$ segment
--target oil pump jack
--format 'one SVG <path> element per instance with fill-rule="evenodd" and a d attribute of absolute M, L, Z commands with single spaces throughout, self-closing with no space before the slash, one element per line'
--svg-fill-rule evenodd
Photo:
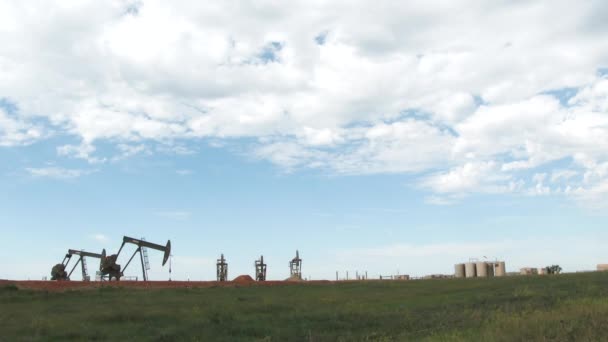
<path fill-rule="evenodd" d="M 96 258 L 100 259 L 100 269 L 101 269 L 106 252 L 104 248 L 101 254 L 94 253 L 78 250 L 69 249 L 63 260 L 61 264 L 56 264 L 51 271 L 51 280 L 70 280 L 71 275 L 79 264 L 81 265 L 83 282 L 90 280 L 88 273 L 86 261 L 85 257 L 89 257 Z M 73 255 L 79 256 L 78 260 L 69 273 L 66 272 L 66 269 Z"/>
<path fill-rule="evenodd" d="M 107 257 L 102 261 L 101 271 L 102 275 L 108 275 L 110 281 L 111 279 L 119 280 L 124 274 L 124 272 L 131 262 L 137 253 L 139 253 L 141 261 L 143 277 L 144 282 L 148 280 L 147 271 L 150 268 L 147 260 L 147 248 L 162 251 L 164 254 L 162 265 L 164 266 L 170 257 L 171 249 L 171 244 L 170 239 L 165 246 L 151 243 L 142 239 L 137 239 L 125 236 L 124 235 L 123 241 L 118 253 Z M 121 265 L 115 263 L 123 248 L 128 243 L 133 244 L 137 246 L 137 248 L 123 269 L 121 271 Z"/>

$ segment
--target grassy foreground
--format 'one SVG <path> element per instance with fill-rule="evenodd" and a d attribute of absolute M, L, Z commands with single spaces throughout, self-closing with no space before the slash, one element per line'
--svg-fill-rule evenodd
<path fill-rule="evenodd" d="M 20 290 L 11 285 L 0 288 L 0 341 L 36 340 L 77 340 L 240 341 L 380 341 L 423 340 L 527 341 L 533 340 L 588 341 L 608 340 L 608 272 L 549 276 L 413 281 L 407 282 L 385 281 L 306 285 L 231 287 L 149 290 L 112 288 L 59 292 Z"/>

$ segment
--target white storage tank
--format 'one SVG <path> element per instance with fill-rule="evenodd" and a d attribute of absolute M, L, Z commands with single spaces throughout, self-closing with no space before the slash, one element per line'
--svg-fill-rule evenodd
<path fill-rule="evenodd" d="M 487 268 L 487 263 L 485 262 L 477 262 L 476 265 L 476 269 L 477 277 L 487 277 L 488 275 Z"/>
<path fill-rule="evenodd" d="M 495 276 L 501 277 L 506 275 L 506 273 L 505 262 L 503 261 L 499 262 L 498 261 L 495 272 Z"/>
<path fill-rule="evenodd" d="M 472 278 L 476 276 L 476 267 L 475 263 L 471 262 L 467 262 L 469 263 L 465 263 L 465 274 L 466 278 Z"/>
<path fill-rule="evenodd" d="M 454 269 L 455 267 L 455 271 L 454 274 L 455 278 L 464 278 L 465 276 L 465 264 L 461 263 L 459 264 L 455 264 Z"/>
<path fill-rule="evenodd" d="M 490 262 L 488 263 L 487 264 L 487 273 L 489 277 L 493 277 L 494 275 L 494 269 L 496 264 L 491 262 Z"/>

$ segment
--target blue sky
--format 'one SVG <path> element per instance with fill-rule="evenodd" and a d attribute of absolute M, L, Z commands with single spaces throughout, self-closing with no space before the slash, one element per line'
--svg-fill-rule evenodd
<path fill-rule="evenodd" d="M 589 244 L 605 238 L 606 215 L 576 205 L 566 198 L 492 195 L 474 195 L 454 204 L 437 206 L 423 201 L 428 193 L 415 188 L 416 177 L 397 175 L 336 176 L 313 171 L 286 173 L 264 161 L 249 160 L 220 148 L 206 147 L 204 142 L 196 143 L 197 153 L 185 156 L 139 156 L 107 166 L 101 166 L 89 175 L 66 179 L 34 177 L 22 170 L 31 165 L 44 165 L 55 158 L 45 142 L 2 152 L 3 178 L 0 187 L 5 195 L 1 201 L 3 224 L 6 230 L 2 258 L 13 261 L 2 276 L 37 279 L 47 274 L 49 263 L 60 259 L 67 248 L 116 251 L 123 235 L 142 236 L 162 244 L 171 238 L 176 259 L 173 271 L 174 279 L 213 279 L 215 258 L 223 252 L 229 260 L 231 274 L 252 273 L 253 260 L 262 253 L 269 264 L 269 276 L 280 279 L 288 275 L 287 262 L 298 248 L 305 261 L 305 275 L 317 278 L 332 278 L 335 271 L 367 271 L 373 275 L 400 272 L 416 274 L 450 272 L 454 262 L 472 257 L 500 258 L 511 261 L 510 268 L 528 265 L 559 263 L 573 270 L 590 269 L 604 258 L 601 248 L 585 251 L 584 258 L 561 249 L 573 239 L 581 239 Z M 161 268 L 161 253 L 153 253 L 152 275 L 158 280 L 168 277 L 168 267 Z M 528 264 L 525 253 L 534 252 L 530 245 L 548 252 L 541 257 L 531 256 Z M 415 248 L 432 249 L 419 255 L 410 255 Z M 127 274 L 139 275 L 134 263 Z M 506 242 L 512 246 L 492 247 L 497 242 Z M 123 264 L 130 253 L 123 253 Z M 448 253 L 463 246 L 465 250 Z"/>
<path fill-rule="evenodd" d="M 69 248 L 116 253 L 124 234 L 163 244 L 169 238 L 173 245 L 173 279 L 214 279 L 216 258 L 224 252 L 230 266 L 230 277 L 253 272 L 253 261 L 262 253 L 269 264 L 269 279 L 287 278 L 289 261 L 299 249 L 306 277 L 333 279 L 336 273 L 367 271 L 372 276 L 399 272 L 415 276 L 452 272 L 454 263 L 485 257 L 506 260 L 508 271 L 559 263 L 566 271 L 589 270 L 608 259 L 601 242 L 606 238 L 608 192 L 608 49 L 604 43 L 608 20 L 595 20 L 608 6 L 595 2 L 574 6 L 567 1 L 485 4 L 470 1 L 398 4 L 383 1 L 367 12 L 368 2 L 353 4 L 294 2 L 292 9 L 276 2 L 208 5 L 188 1 L 115 1 L 105 4 L 89 1 L 49 2 L 26 8 L 16 0 L 0 3 L 0 193 L 0 228 L 4 239 L 0 257 L 11 262 L 0 268 L 0 278 L 42 279 Z M 168 267 L 161 267 L 161 253 L 152 252 L 152 279 L 167 279 Z M 134 263 L 126 275 L 140 274 Z M 122 253 L 120 263 L 125 263 L 131 248 Z M 561 25 L 552 25 L 554 18 L 563 18 Z M 515 16 L 522 24 L 512 27 Z"/>

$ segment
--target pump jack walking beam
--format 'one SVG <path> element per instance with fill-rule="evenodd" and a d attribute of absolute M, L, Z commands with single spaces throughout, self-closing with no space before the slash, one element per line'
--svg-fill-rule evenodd
<path fill-rule="evenodd" d="M 72 274 L 80 262 L 84 281 L 85 273 L 86 275 L 85 266 L 83 259 L 85 257 L 90 257 L 97 258 L 102 260 L 105 256 L 105 248 L 102 252 L 102 254 L 93 253 L 84 251 L 69 249 L 64 260 L 68 259 L 68 262 L 74 254 L 80 257 L 69 273 L 67 278 L 70 278 Z M 67 263 L 65 263 L 66 268 L 67 267 Z"/>
<path fill-rule="evenodd" d="M 143 277 L 144 281 L 148 280 L 147 278 L 143 255 L 142 248 L 148 248 L 163 251 L 164 253 L 163 261 L 162 265 L 164 266 L 168 260 L 170 256 L 171 248 L 171 244 L 170 239 L 165 246 L 163 246 L 146 241 L 125 236 L 123 238 L 123 242 L 117 254 L 119 255 L 126 243 L 136 244 L 137 248 L 127 263 L 124 267 L 122 271 L 123 275 L 126 269 L 130 263 L 137 253 L 139 253 L 141 261 Z"/>
<path fill-rule="evenodd" d="M 68 252 L 65 256 L 62 262 L 62 266 L 63 264 L 66 268 L 69 263 L 71 259 L 72 255 L 72 254 Z"/>

